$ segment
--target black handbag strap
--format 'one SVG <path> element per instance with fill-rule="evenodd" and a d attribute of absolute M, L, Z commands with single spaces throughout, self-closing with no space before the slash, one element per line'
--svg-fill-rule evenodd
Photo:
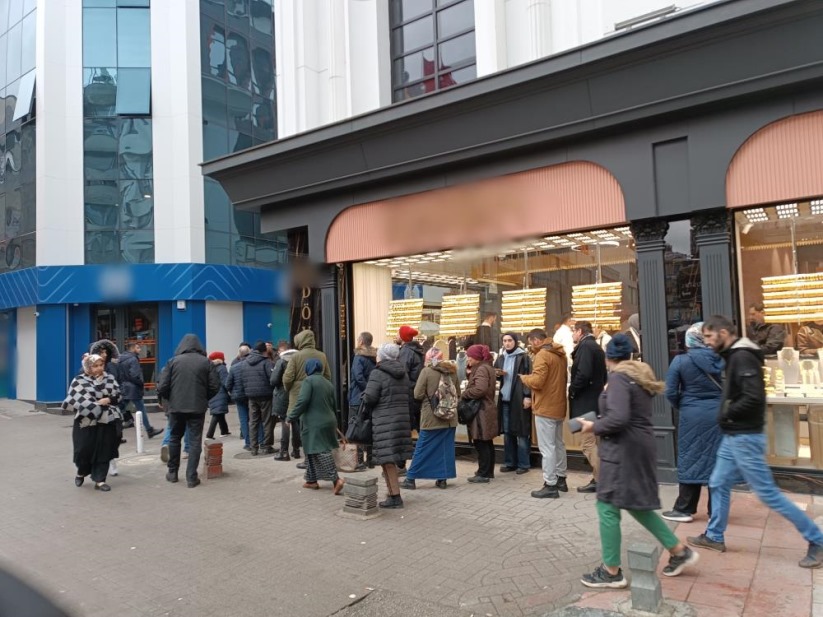
<path fill-rule="evenodd" d="M 698 370 L 699 370 L 719 389 L 722 393 L 723 389 L 721 384 L 716 380 L 704 369 L 697 364 L 692 357 L 687 355 L 687 356 Z"/>

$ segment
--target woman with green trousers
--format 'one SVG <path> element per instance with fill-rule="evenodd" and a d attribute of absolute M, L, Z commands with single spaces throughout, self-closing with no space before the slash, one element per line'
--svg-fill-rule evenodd
<path fill-rule="evenodd" d="M 593 588 L 624 588 L 629 584 L 621 569 L 621 510 L 625 510 L 654 536 L 670 554 L 669 564 L 662 570 L 665 576 L 677 576 L 687 567 L 697 563 L 699 555 L 680 541 L 656 512 L 660 507 L 656 469 L 656 449 L 652 418 L 652 400 L 664 391 L 665 385 L 657 380 L 650 366 L 642 362 L 630 360 L 633 350 L 632 342 L 627 336 L 620 334 L 613 337 L 606 349 L 607 364 L 610 372 L 606 389 L 600 396 L 598 419 L 593 422 L 578 418 L 583 427 L 582 432 L 592 432 L 599 438 L 600 470 L 597 492 L 597 507 L 600 529 L 603 564 L 581 578 L 582 585 Z"/>

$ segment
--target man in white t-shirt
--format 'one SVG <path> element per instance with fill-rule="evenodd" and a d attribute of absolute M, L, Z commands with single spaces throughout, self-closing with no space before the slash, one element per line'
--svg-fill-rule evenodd
<path fill-rule="evenodd" d="M 574 321 L 571 314 L 567 313 L 563 315 L 561 324 L 554 334 L 553 339 L 554 343 L 562 346 L 566 352 L 566 356 L 571 362 L 571 357 L 575 347 L 573 332 Z"/>

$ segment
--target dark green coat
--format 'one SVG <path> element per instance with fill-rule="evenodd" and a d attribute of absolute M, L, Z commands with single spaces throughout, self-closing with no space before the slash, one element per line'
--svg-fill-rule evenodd
<path fill-rule="evenodd" d="M 330 381 L 321 375 L 315 374 L 308 377 L 303 381 L 298 398 L 294 406 L 288 413 L 288 420 L 300 419 L 302 444 L 306 454 L 318 454 L 330 451 L 338 447 L 336 430 L 337 424 L 335 413 L 335 397 L 334 388 Z"/>

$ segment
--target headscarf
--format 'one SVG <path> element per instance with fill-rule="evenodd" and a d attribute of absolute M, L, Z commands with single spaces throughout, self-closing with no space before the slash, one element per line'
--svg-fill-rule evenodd
<path fill-rule="evenodd" d="M 83 356 L 82 363 L 83 370 L 87 375 L 91 375 L 91 369 L 94 364 L 98 362 L 103 362 L 102 356 L 95 354 L 86 354 Z"/>
<path fill-rule="evenodd" d="M 321 362 L 318 359 L 312 358 L 306 361 L 305 368 L 306 376 L 310 376 L 316 373 L 321 372 L 322 368 Z"/>
<path fill-rule="evenodd" d="M 469 347 L 466 351 L 467 356 L 477 361 L 491 361 L 492 357 L 489 350 L 488 346 L 484 345 L 476 344 Z"/>
<path fill-rule="evenodd" d="M 640 322 L 640 317 L 638 313 L 633 313 L 628 319 L 628 326 L 633 329 L 639 334 L 641 333 Z"/>
<path fill-rule="evenodd" d="M 389 360 L 396 360 L 399 356 L 400 348 L 398 345 L 390 343 L 383 344 L 378 350 L 377 355 L 378 361 Z"/>
<path fill-rule="evenodd" d="M 615 334 L 609 342 L 606 348 L 606 358 L 614 360 L 628 360 L 634 352 L 634 347 L 629 337 L 624 334 Z"/>
<path fill-rule="evenodd" d="M 426 365 L 436 366 L 443 358 L 443 353 L 437 347 L 433 347 L 427 351 L 425 357 L 425 361 Z"/>
<path fill-rule="evenodd" d="M 688 328 L 685 334 L 685 344 L 688 349 L 701 349 L 706 347 L 704 340 L 702 328 L 703 326 L 703 322 L 697 322 Z"/>
<path fill-rule="evenodd" d="M 501 339 L 505 337 L 511 337 L 514 341 L 515 345 L 514 349 L 517 349 L 519 346 L 519 338 L 517 334 L 513 332 L 507 332 L 502 335 Z"/>

